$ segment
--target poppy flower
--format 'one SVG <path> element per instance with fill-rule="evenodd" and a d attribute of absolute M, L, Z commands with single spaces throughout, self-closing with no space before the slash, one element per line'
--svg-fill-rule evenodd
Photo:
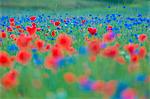
<path fill-rule="evenodd" d="M 146 41 L 147 37 L 147 35 L 145 34 L 140 34 L 138 38 L 139 42 L 143 42 Z"/>
<path fill-rule="evenodd" d="M 7 31 L 10 32 L 14 31 L 13 30 L 13 28 L 11 27 L 7 27 Z"/>
<path fill-rule="evenodd" d="M 32 56 L 30 52 L 25 50 L 20 50 L 17 54 L 17 62 L 21 63 L 21 64 L 25 65 L 30 61 Z"/>
<path fill-rule="evenodd" d="M 75 53 L 76 53 L 76 52 L 75 48 L 71 47 L 67 47 L 69 48 L 66 48 L 66 50 L 69 54 L 70 55 L 71 55 Z"/>
<path fill-rule="evenodd" d="M 147 51 L 145 47 L 143 46 L 144 47 L 140 47 L 139 52 L 139 57 L 143 59 L 144 59 L 147 54 Z"/>
<path fill-rule="evenodd" d="M 91 35 L 95 35 L 97 33 L 97 29 L 95 28 L 90 27 L 89 26 L 88 31 Z"/>
<path fill-rule="evenodd" d="M 107 28 L 107 30 L 112 30 L 112 26 L 110 25 L 108 25 Z"/>
<path fill-rule="evenodd" d="M 41 28 L 37 28 L 37 31 L 41 31 L 42 29 Z"/>
<path fill-rule="evenodd" d="M 91 55 L 89 58 L 89 59 L 91 62 L 95 62 L 97 57 L 95 55 Z"/>
<path fill-rule="evenodd" d="M 52 56 L 56 58 L 60 58 L 63 57 L 63 54 L 61 49 L 60 46 L 55 45 L 55 46 L 52 47 L 51 52 Z"/>
<path fill-rule="evenodd" d="M 37 40 L 36 39 L 35 44 L 38 50 L 42 50 L 44 47 L 44 41 L 39 39 L 40 40 Z"/>
<path fill-rule="evenodd" d="M 56 30 L 54 30 L 51 32 L 51 36 L 54 37 L 56 36 Z"/>
<path fill-rule="evenodd" d="M 32 40 L 31 36 L 28 36 L 24 34 L 22 34 L 17 38 L 16 42 L 17 46 L 21 49 L 24 49 L 29 47 Z"/>
<path fill-rule="evenodd" d="M 133 54 L 132 56 L 131 54 L 130 62 L 135 63 L 137 63 L 139 60 L 139 56 L 137 54 Z"/>
<path fill-rule="evenodd" d="M 126 89 L 121 93 L 121 99 L 136 99 L 136 91 L 134 89 L 130 88 Z"/>
<path fill-rule="evenodd" d="M 98 92 L 103 92 L 104 90 L 105 82 L 103 81 L 97 81 L 93 83 L 92 86 L 92 90 Z"/>
<path fill-rule="evenodd" d="M 117 56 L 115 59 L 115 61 L 121 64 L 125 64 L 126 61 L 125 60 L 123 56 Z"/>
<path fill-rule="evenodd" d="M 15 19 L 14 18 L 10 18 L 9 21 L 10 23 L 15 21 Z"/>
<path fill-rule="evenodd" d="M 7 52 L 0 52 L 0 66 L 4 67 L 8 67 L 12 66 L 12 62 L 10 57 Z"/>
<path fill-rule="evenodd" d="M 82 85 L 86 84 L 88 81 L 88 77 L 83 75 L 84 76 L 80 76 L 78 79 L 79 83 Z"/>
<path fill-rule="evenodd" d="M 14 34 L 10 34 L 10 36 L 9 37 L 13 39 L 13 38 L 17 36 Z"/>
<path fill-rule="evenodd" d="M 71 83 L 75 82 L 75 75 L 73 73 L 69 72 L 64 74 L 64 79 L 67 83 Z"/>
<path fill-rule="evenodd" d="M 87 20 L 82 20 L 82 24 L 84 24 L 86 21 Z"/>
<path fill-rule="evenodd" d="M 129 45 L 125 45 L 124 48 L 130 55 L 135 54 L 135 50 L 138 48 L 138 44 L 127 44 Z"/>
<path fill-rule="evenodd" d="M 7 36 L 6 32 L 2 31 L 0 34 L 0 38 L 5 39 Z"/>
<path fill-rule="evenodd" d="M 67 49 L 67 48 L 72 46 L 72 39 L 69 35 L 65 34 L 61 34 L 57 37 L 56 42 L 57 44 L 66 49 Z"/>
<path fill-rule="evenodd" d="M 2 77 L 1 82 L 2 86 L 7 90 L 8 90 L 16 86 L 18 83 L 17 76 L 18 78 L 18 71 L 13 69 L 14 70 L 11 70 L 6 74 Z"/>
<path fill-rule="evenodd" d="M 113 42 L 115 39 L 116 35 L 112 32 L 107 32 L 109 33 L 105 33 L 103 36 L 103 37 L 104 42 L 108 42 L 106 43 Z"/>
<path fill-rule="evenodd" d="M 36 16 L 31 16 L 30 19 L 32 21 L 36 20 Z"/>
<path fill-rule="evenodd" d="M 45 46 L 45 50 L 47 51 L 50 50 L 51 46 L 52 45 L 48 44 Z"/>
<path fill-rule="evenodd" d="M 34 26 L 30 27 L 32 26 L 27 26 L 26 29 L 29 34 L 32 35 L 36 34 L 37 28 Z"/>
<path fill-rule="evenodd" d="M 50 69 L 55 69 L 57 65 L 57 58 L 56 58 L 52 56 L 47 56 L 44 63 L 45 64 L 45 68 Z"/>
<path fill-rule="evenodd" d="M 50 30 L 50 26 L 46 26 L 49 28 Z"/>
<path fill-rule="evenodd" d="M 11 22 L 10 25 L 12 27 L 16 26 L 15 25 L 15 22 Z"/>
<path fill-rule="evenodd" d="M 32 27 L 36 28 L 36 23 L 33 22 L 32 25 Z"/>
<path fill-rule="evenodd" d="M 59 26 L 60 25 L 60 21 L 56 21 L 54 24 L 55 26 Z"/>
<path fill-rule="evenodd" d="M 91 54 L 98 54 L 100 51 L 100 40 L 96 39 L 95 39 L 91 41 L 90 41 L 88 45 L 88 49 Z"/>
<path fill-rule="evenodd" d="M 66 20 L 63 21 L 66 22 Z"/>
<path fill-rule="evenodd" d="M 117 56 L 118 56 L 119 52 L 118 48 L 115 46 L 111 46 L 107 47 L 105 50 L 104 48 L 103 55 L 107 57 L 113 58 Z"/>
<path fill-rule="evenodd" d="M 108 96 L 110 96 L 114 95 L 114 94 L 116 90 L 117 82 L 114 80 L 112 80 L 108 82 L 105 84 L 104 90 L 104 94 Z"/>
<path fill-rule="evenodd" d="M 15 27 L 18 29 L 22 27 L 19 25 Z"/>

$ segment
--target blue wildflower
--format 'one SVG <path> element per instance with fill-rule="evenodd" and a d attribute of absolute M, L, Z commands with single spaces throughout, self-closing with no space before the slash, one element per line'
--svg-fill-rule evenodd
<path fill-rule="evenodd" d="M 83 46 L 82 45 L 79 49 L 79 54 L 82 55 L 88 54 L 87 53 L 87 48 Z"/>
<path fill-rule="evenodd" d="M 143 82 L 145 81 L 146 77 L 144 74 L 138 74 L 136 77 L 136 81 Z"/>
<path fill-rule="evenodd" d="M 6 48 L 10 51 L 14 51 L 12 52 L 18 51 L 18 47 L 14 44 L 11 45 Z"/>
<path fill-rule="evenodd" d="M 37 65 L 42 65 L 43 64 L 43 60 L 38 58 L 39 59 L 33 59 L 33 62 Z"/>

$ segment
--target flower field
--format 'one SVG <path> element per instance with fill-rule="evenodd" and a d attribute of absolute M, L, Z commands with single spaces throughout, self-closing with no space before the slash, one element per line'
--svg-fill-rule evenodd
<path fill-rule="evenodd" d="M 44 13 L 38 13 L 28 12 L 31 14 L 13 15 L 1 15 L 0 18 L 0 95 L 1 99 L 150 99 L 150 17 L 142 12 L 135 12 L 132 8 L 128 8 L 125 6 L 119 8 L 118 12 L 115 12 L 114 9 L 109 6 L 104 10 L 108 9 L 110 13 L 101 15 L 101 14 L 106 12 L 100 9 L 99 14 L 84 13 L 84 11 L 74 15 L 67 13 L 56 15 Z M 125 10 L 126 14 L 119 13 Z"/>

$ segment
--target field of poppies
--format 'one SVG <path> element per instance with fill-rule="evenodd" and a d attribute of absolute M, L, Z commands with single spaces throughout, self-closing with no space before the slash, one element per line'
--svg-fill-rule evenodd
<path fill-rule="evenodd" d="M 49 13 L 45 10 L 41 11 L 33 12 L 33 10 L 24 10 L 24 13 L 19 13 L 20 10 L 14 10 L 17 11 L 13 13 L 6 10 L 0 16 L 0 99 L 150 99 L 150 17 L 146 13 L 145 9 L 141 9 L 124 6 L 119 6 L 116 8 L 109 6 L 102 9 L 94 8 L 95 9 L 80 10 L 76 12 L 69 12 Z"/>

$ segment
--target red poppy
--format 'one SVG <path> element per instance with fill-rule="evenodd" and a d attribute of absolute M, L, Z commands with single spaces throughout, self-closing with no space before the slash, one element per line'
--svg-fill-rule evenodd
<path fill-rule="evenodd" d="M 127 52 L 131 55 L 135 53 L 136 48 L 138 48 L 138 45 L 136 44 L 127 44 L 129 45 L 125 45 L 124 48 Z"/>
<path fill-rule="evenodd" d="M 24 49 L 29 47 L 32 40 L 32 37 L 30 36 L 24 35 L 26 34 L 22 34 L 17 38 L 16 42 L 17 46 L 21 49 Z"/>
<path fill-rule="evenodd" d="M 115 61 L 121 64 L 125 64 L 125 60 L 123 56 L 117 56 L 115 59 Z"/>
<path fill-rule="evenodd" d="M 14 18 L 10 18 L 9 21 L 10 23 L 15 21 L 15 19 Z"/>
<path fill-rule="evenodd" d="M 87 83 L 88 79 L 88 77 L 83 75 L 84 76 L 80 76 L 79 79 L 78 79 L 80 84 L 83 85 Z"/>
<path fill-rule="evenodd" d="M 37 31 L 41 31 L 42 29 L 41 28 L 37 28 Z"/>
<path fill-rule="evenodd" d="M 143 42 L 147 39 L 147 35 L 145 34 L 140 34 L 138 38 L 139 42 Z"/>
<path fill-rule="evenodd" d="M 47 56 L 45 60 L 45 64 L 44 62 L 45 66 L 45 68 L 50 69 L 55 69 L 57 65 L 57 61 L 55 57 L 51 56 Z"/>
<path fill-rule="evenodd" d="M 104 42 L 113 42 L 114 41 L 116 36 L 115 35 L 114 33 L 110 32 L 106 33 L 103 35 L 103 37 Z"/>
<path fill-rule="evenodd" d="M 17 62 L 21 63 L 21 64 L 25 65 L 30 61 L 32 56 L 30 52 L 29 51 L 21 50 L 20 50 L 17 55 Z"/>
<path fill-rule="evenodd" d="M 91 41 L 90 41 L 88 45 L 88 49 L 91 54 L 98 54 L 100 51 L 100 40 L 96 39 L 95 39 Z"/>
<path fill-rule="evenodd" d="M 30 19 L 32 21 L 36 20 L 36 16 L 31 16 Z"/>
<path fill-rule="evenodd" d="M 46 51 L 50 50 L 51 46 L 50 44 L 47 44 L 45 48 Z"/>
<path fill-rule="evenodd" d="M 60 46 L 55 45 L 55 46 L 52 47 L 51 52 L 52 56 L 56 58 L 60 58 L 63 57 L 63 54 L 61 49 Z"/>
<path fill-rule="evenodd" d="M 73 53 L 77 53 L 76 52 L 75 48 L 71 47 L 68 47 L 66 50 L 70 55 L 75 54 Z"/>
<path fill-rule="evenodd" d="M 113 80 L 110 81 L 105 84 L 104 93 L 105 95 L 110 96 L 111 96 L 115 93 L 116 89 L 117 82 Z"/>
<path fill-rule="evenodd" d="M 69 72 L 64 74 L 64 79 L 67 83 L 71 83 L 75 82 L 75 75 L 73 73 Z"/>
<path fill-rule="evenodd" d="M 97 57 L 95 55 L 91 55 L 90 57 L 89 55 L 89 59 L 91 62 L 95 62 Z"/>
<path fill-rule="evenodd" d="M 139 52 L 139 57 L 143 59 L 143 57 L 144 59 L 147 54 L 146 48 L 143 46 L 144 47 L 140 47 Z"/>
<path fill-rule="evenodd" d="M 8 90 L 16 86 L 18 83 L 17 76 L 18 78 L 18 71 L 14 70 L 10 70 L 9 72 L 2 77 L 1 82 L 1 83 L 4 88 Z"/>
<path fill-rule="evenodd" d="M 63 21 L 66 22 L 66 20 Z"/>
<path fill-rule="evenodd" d="M 95 28 L 90 27 L 89 26 L 88 31 L 91 35 L 95 35 L 97 33 L 97 29 Z"/>
<path fill-rule="evenodd" d="M 49 28 L 50 30 L 50 26 L 46 26 Z"/>
<path fill-rule="evenodd" d="M 14 34 L 10 34 L 10 36 L 9 37 L 14 40 L 15 38 L 16 40 L 16 35 Z"/>
<path fill-rule="evenodd" d="M 84 24 L 86 21 L 87 20 L 82 20 L 82 24 Z"/>
<path fill-rule="evenodd" d="M 4 67 L 8 67 L 12 66 L 12 62 L 10 56 L 7 54 L 9 53 L 3 52 L 0 51 L 0 66 Z"/>
<path fill-rule="evenodd" d="M 36 23 L 33 22 L 32 25 L 32 27 L 36 28 Z"/>
<path fill-rule="evenodd" d="M 137 63 L 139 60 L 139 56 L 137 54 L 133 54 L 132 56 L 131 54 L 130 62 L 135 63 Z"/>
<path fill-rule="evenodd" d="M 56 36 L 56 30 L 54 30 L 51 32 L 51 36 L 54 37 Z"/>
<path fill-rule="evenodd" d="M 44 41 L 39 39 L 35 41 L 35 44 L 38 50 L 42 50 L 44 47 Z"/>
<path fill-rule="evenodd" d="M 115 46 L 111 46 L 107 47 L 105 50 L 104 48 L 103 55 L 107 57 L 113 58 L 117 56 L 118 56 L 119 52 L 118 48 Z"/>
<path fill-rule="evenodd" d="M 18 29 L 22 27 L 19 25 L 15 27 Z"/>
<path fill-rule="evenodd" d="M 10 25 L 12 27 L 16 26 L 15 25 L 15 22 L 11 22 Z"/>
<path fill-rule="evenodd" d="M 60 25 L 60 21 L 56 21 L 54 24 L 55 26 L 59 26 Z"/>
<path fill-rule="evenodd" d="M 134 89 L 130 88 L 126 89 L 121 93 L 121 98 L 124 99 L 136 99 L 136 91 Z"/>
<path fill-rule="evenodd" d="M 65 34 L 61 34 L 57 37 L 56 42 L 57 44 L 66 49 L 67 49 L 67 48 L 72 46 L 72 39 L 69 35 Z"/>
<path fill-rule="evenodd" d="M 104 90 L 105 82 L 103 81 L 97 81 L 93 83 L 91 88 L 93 88 L 91 89 L 97 92 L 103 92 Z"/>
<path fill-rule="evenodd" d="M 11 27 L 7 27 L 7 31 L 10 32 L 14 31 L 13 30 L 13 28 Z"/>
<path fill-rule="evenodd" d="M 31 35 L 32 35 L 36 34 L 37 28 L 33 25 L 32 27 L 28 26 L 26 28 L 27 32 Z"/>
<path fill-rule="evenodd" d="M 112 30 L 112 26 L 110 25 L 108 25 L 107 28 L 107 30 Z"/>
<path fill-rule="evenodd" d="M 2 31 L 0 34 L 0 38 L 1 38 L 5 39 L 7 36 L 6 32 Z"/>
<path fill-rule="evenodd" d="M 24 30 L 23 29 L 19 29 L 18 32 L 20 33 L 24 33 Z"/>

